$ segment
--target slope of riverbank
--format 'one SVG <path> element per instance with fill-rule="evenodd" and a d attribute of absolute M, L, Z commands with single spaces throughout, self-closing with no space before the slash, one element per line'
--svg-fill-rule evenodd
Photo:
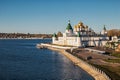
<path fill-rule="evenodd" d="M 89 67 L 91 66 L 85 63 L 81 60 L 74 56 L 70 54 L 64 50 L 52 48 L 48 47 L 50 48 L 47 48 L 53 50 L 58 51 L 62 54 L 66 56 L 68 58 L 75 64 L 87 72 L 92 76 L 96 79 L 94 80 L 108 80 L 108 78 L 104 77 L 104 75 L 98 72 L 91 67 Z"/>
<path fill-rule="evenodd" d="M 109 80 L 109 78 L 105 73 L 100 70 L 98 70 L 98 69 L 94 67 L 79 59 L 71 54 L 67 52 L 66 51 L 65 49 L 61 49 L 56 47 L 55 49 L 55 47 L 51 47 L 51 45 L 49 44 L 46 45 L 48 48 L 48 49 L 52 50 L 57 51 L 64 55 L 68 58 L 75 64 L 87 72 L 92 76 L 96 79 L 94 80 Z M 45 46 L 45 45 L 44 45 L 44 46 Z"/>

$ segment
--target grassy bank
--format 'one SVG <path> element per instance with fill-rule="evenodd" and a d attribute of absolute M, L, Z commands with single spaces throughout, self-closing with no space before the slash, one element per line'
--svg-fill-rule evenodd
<path fill-rule="evenodd" d="M 120 58 L 120 52 L 113 52 L 109 55 L 114 56 Z"/>
<path fill-rule="evenodd" d="M 107 59 L 103 61 L 114 63 L 120 63 L 120 59 Z"/>

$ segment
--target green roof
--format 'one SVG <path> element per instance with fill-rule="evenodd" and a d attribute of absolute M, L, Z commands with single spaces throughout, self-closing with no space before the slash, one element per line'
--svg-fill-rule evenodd
<path fill-rule="evenodd" d="M 51 36 L 56 37 L 57 37 L 57 35 L 55 33 Z"/>
<path fill-rule="evenodd" d="M 77 37 L 80 37 L 80 32 L 78 32 Z"/>
<path fill-rule="evenodd" d="M 107 31 L 106 30 L 106 29 L 105 24 L 103 30 Z"/>
<path fill-rule="evenodd" d="M 68 30 L 72 29 L 73 31 L 71 24 L 69 22 L 66 28 Z"/>

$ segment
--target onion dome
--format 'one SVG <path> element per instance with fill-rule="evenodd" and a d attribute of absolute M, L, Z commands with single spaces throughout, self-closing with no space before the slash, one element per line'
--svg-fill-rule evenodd
<path fill-rule="evenodd" d="M 76 29 L 77 27 L 75 24 L 74 28 Z"/>
<path fill-rule="evenodd" d="M 78 27 L 79 28 L 85 28 L 82 22 L 79 22 Z"/>
<path fill-rule="evenodd" d="M 93 32 L 94 31 L 90 28 L 89 27 L 89 32 Z"/>
<path fill-rule="evenodd" d="M 80 28 L 79 24 L 77 27 L 78 28 Z"/>
<path fill-rule="evenodd" d="M 88 26 L 86 24 L 85 28 L 88 29 Z"/>
<path fill-rule="evenodd" d="M 56 37 L 57 37 L 57 35 L 55 33 L 51 36 Z"/>
<path fill-rule="evenodd" d="M 80 26 L 83 26 L 83 23 L 81 22 L 80 21 L 78 25 Z"/>
<path fill-rule="evenodd" d="M 77 31 L 77 26 L 75 24 L 74 29 L 74 31 Z"/>

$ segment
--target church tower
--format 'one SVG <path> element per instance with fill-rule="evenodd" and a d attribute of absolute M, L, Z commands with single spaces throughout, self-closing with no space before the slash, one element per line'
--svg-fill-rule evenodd
<path fill-rule="evenodd" d="M 68 25 L 67 25 L 65 33 L 71 33 L 72 34 L 73 33 L 73 29 L 70 23 L 70 19 L 68 22 Z"/>
<path fill-rule="evenodd" d="M 101 32 L 102 35 L 106 35 L 107 33 L 107 31 L 105 26 L 104 24 L 103 30 Z"/>
<path fill-rule="evenodd" d="M 54 33 L 52 36 L 52 43 L 55 44 L 55 42 L 57 39 L 57 35 Z"/>

